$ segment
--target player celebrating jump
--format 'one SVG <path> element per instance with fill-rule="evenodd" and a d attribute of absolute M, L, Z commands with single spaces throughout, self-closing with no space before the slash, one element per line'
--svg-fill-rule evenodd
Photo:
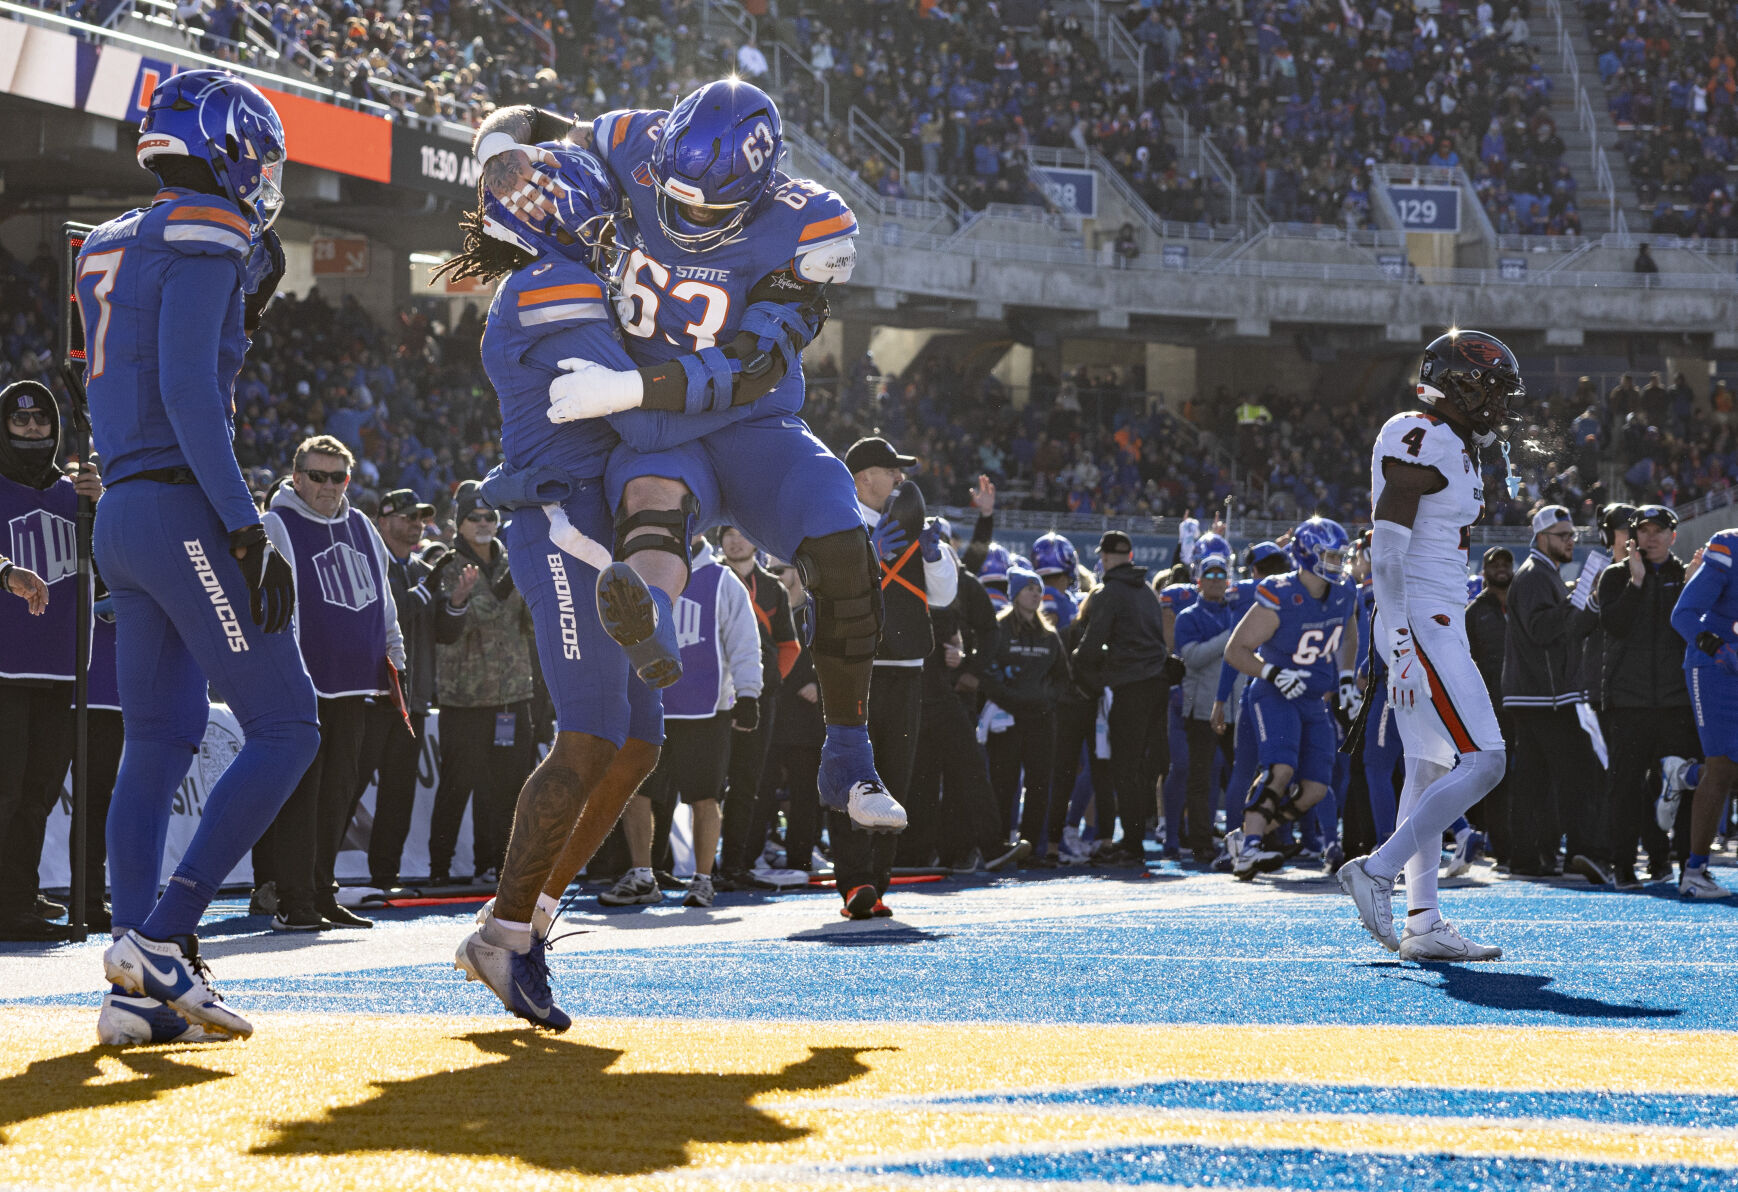
<path fill-rule="evenodd" d="M 1483 515 L 1484 497 L 1476 449 L 1496 442 L 1524 388 L 1514 354 L 1495 337 L 1478 331 L 1450 331 L 1426 347 L 1415 393 L 1426 410 L 1395 415 L 1380 431 L 1373 449 L 1371 559 L 1377 622 L 1372 648 L 1385 650 L 1389 701 L 1404 744 L 1405 776 L 1394 834 L 1373 853 L 1348 862 L 1337 874 L 1342 886 L 1353 898 L 1364 926 L 1384 946 L 1411 960 L 1485 960 L 1500 957 L 1501 949 L 1468 942 L 1437 910 L 1437 882 L 1443 833 L 1502 779 L 1506 763 L 1503 737 L 1486 688 L 1473 661 L 1465 629 L 1468 529 Z M 1391 898 L 1394 878 L 1404 867 L 1409 911 L 1403 938 L 1394 934 Z"/>
<path fill-rule="evenodd" d="M 1350 536 L 1338 522 L 1314 516 L 1296 529 L 1288 546 L 1297 570 L 1262 580 L 1254 587 L 1254 603 L 1226 642 L 1225 659 L 1233 668 L 1252 677 L 1248 711 L 1256 727 L 1260 771 L 1249 792 L 1242 827 L 1230 829 L 1224 842 L 1236 876 L 1246 881 L 1281 864 L 1284 854 L 1262 848 L 1263 835 L 1282 824 L 1296 822 L 1326 795 L 1333 777 L 1337 739 L 1325 698 L 1337 691 L 1339 670 L 1348 669 L 1357 649 L 1356 627 L 1351 624 L 1356 601 L 1355 589 L 1345 581 Z"/>
<path fill-rule="evenodd" d="M 222 1002 L 199 955 L 195 928 L 219 886 L 266 828 L 313 758 L 319 743 L 314 690 L 289 627 L 295 602 L 290 567 L 271 547 L 233 452 L 232 388 L 253 331 L 283 272 L 283 253 L 270 226 L 281 207 L 285 137 L 278 115 L 258 89 L 222 71 L 198 70 L 178 73 L 157 86 L 142 122 L 137 157 L 163 184 L 152 203 L 91 231 L 77 262 L 76 290 L 85 334 L 88 394 L 95 444 L 108 464 L 107 491 L 96 516 L 94 549 L 116 613 L 117 669 L 126 740 L 107 824 L 115 941 L 103 956 L 112 989 L 99 1016 L 99 1036 L 111 1044 L 250 1035 L 252 1026 Z M 207 683 L 221 692 L 241 724 L 246 742 L 207 797 L 197 832 L 159 900 L 157 890 L 172 801 L 200 746 L 208 718 Z M 164 1007 L 196 1028 L 191 1036 Z"/>
<path fill-rule="evenodd" d="M 629 351 L 644 368 L 614 371 L 577 361 L 553 389 L 552 419 L 584 419 L 613 414 L 626 443 L 609 464 L 609 491 L 617 510 L 615 565 L 600 578 L 597 601 L 605 624 L 650 683 L 671 682 L 679 671 L 670 608 L 686 580 L 688 524 L 697 512 L 703 524 L 732 524 L 770 554 L 796 562 L 815 601 L 813 650 L 827 728 L 819 780 L 820 798 L 865 831 L 899 831 L 907 818 L 876 772 L 866 725 L 870 676 L 880 625 L 878 569 L 863 528 L 851 475 L 798 418 L 805 397 L 799 355 L 825 318 L 825 286 L 848 281 L 855 263 L 856 219 L 835 193 L 778 171 L 783 145 L 780 117 L 770 97 L 749 83 L 726 79 L 703 86 L 669 111 L 615 111 L 582 126 L 526 107 L 494 114 L 480 131 L 476 150 L 492 193 L 524 208 L 549 202 L 531 163 L 540 151 L 519 142 L 559 135 L 593 148 L 622 190 L 628 213 L 616 223 L 618 305 Z M 779 364 L 786 376 L 752 406 L 742 384 Z M 679 411 L 654 410 L 652 397 L 673 387 L 683 396 Z"/>

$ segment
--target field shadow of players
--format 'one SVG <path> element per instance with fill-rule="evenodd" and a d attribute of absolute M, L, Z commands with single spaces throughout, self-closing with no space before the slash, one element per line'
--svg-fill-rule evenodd
<path fill-rule="evenodd" d="M 196 1053 L 192 1047 L 171 1052 L 163 1048 L 124 1051 L 95 1045 L 85 1050 L 34 1061 L 18 1074 L 0 1079 L 0 1144 L 6 1143 L 6 1128 L 25 1121 L 75 1109 L 91 1109 L 149 1101 L 171 1092 L 230 1077 L 232 1073 L 177 1062 L 176 1056 Z M 106 1056 L 117 1060 L 130 1071 L 130 1078 L 117 1080 L 100 1068 L 97 1060 Z"/>
<path fill-rule="evenodd" d="M 861 929 L 843 922 L 818 928 L 808 929 L 792 933 L 786 937 L 790 942 L 823 944 L 828 946 L 857 948 L 872 947 L 906 946 L 938 941 L 950 938 L 952 933 L 929 931 L 918 927 L 900 924 L 895 920 L 884 925 Z"/>
<path fill-rule="evenodd" d="M 1661 1019 L 1681 1016 L 1682 1009 L 1605 1001 L 1597 998 L 1563 993 L 1549 988 L 1555 978 L 1542 974 L 1511 972 L 1474 966 L 1432 962 L 1421 964 L 1415 969 L 1391 968 L 1387 974 L 1435 988 L 1456 1000 L 1491 1009 L 1521 1012 L 1541 1012 L 1569 1018 L 1596 1019 Z M 1433 985 L 1426 979 L 1433 976 L 1438 979 Z"/>
<path fill-rule="evenodd" d="M 804 1137 L 809 1131 L 782 1123 L 748 1102 L 759 1095 L 833 1088 L 869 1071 L 859 1056 L 872 1048 L 811 1048 L 811 1056 L 774 1073 L 662 1072 L 611 1071 L 624 1052 L 518 1029 L 475 1033 L 465 1037 L 481 1051 L 476 1064 L 406 1080 L 376 1083 L 377 1094 L 363 1103 L 335 1108 L 318 1119 L 279 1124 L 276 1140 L 255 1149 L 256 1155 L 339 1154 L 378 1150 L 411 1150 L 438 1155 L 511 1156 L 548 1170 L 600 1175 L 634 1175 L 685 1166 L 691 1145 L 703 1143 L 780 1143 Z"/>

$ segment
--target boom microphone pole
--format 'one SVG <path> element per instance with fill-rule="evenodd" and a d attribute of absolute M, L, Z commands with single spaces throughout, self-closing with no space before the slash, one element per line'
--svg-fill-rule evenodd
<path fill-rule="evenodd" d="M 75 624 L 75 747 L 72 766 L 70 931 L 75 942 L 86 939 L 87 906 L 88 774 L 88 679 L 92 634 L 94 501 L 82 495 L 78 499 L 76 539 L 77 578 Z M 77 257 L 91 226 L 67 221 L 62 227 L 60 370 L 71 400 L 73 431 L 72 447 L 83 469 L 90 460 L 90 425 L 83 377 L 86 356 L 82 323 L 76 299 Z"/>

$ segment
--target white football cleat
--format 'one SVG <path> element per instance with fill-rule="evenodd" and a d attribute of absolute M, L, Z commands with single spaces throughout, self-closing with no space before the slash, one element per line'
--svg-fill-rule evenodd
<path fill-rule="evenodd" d="M 890 833 L 902 832 L 907 825 L 908 819 L 906 810 L 879 781 L 864 781 L 853 784 L 848 793 L 848 815 L 853 824 L 867 831 Z"/>
<path fill-rule="evenodd" d="M 1370 875 L 1365 868 L 1369 856 L 1352 859 L 1341 867 L 1336 876 L 1340 885 L 1353 899 L 1363 926 L 1379 942 L 1391 952 L 1399 951 L 1399 942 L 1393 930 L 1392 896 L 1394 883 L 1390 880 L 1383 880 Z"/>
<path fill-rule="evenodd" d="M 1661 790 L 1655 805 L 1656 823 L 1663 832 L 1670 834 L 1673 830 L 1683 795 L 1686 789 L 1682 781 L 1683 773 L 1692 763 L 1690 759 L 1677 756 L 1666 756 L 1661 759 Z"/>
<path fill-rule="evenodd" d="M 1409 922 L 1400 940 L 1399 951 L 1401 959 L 1417 962 L 1462 961 L 1487 961 L 1499 959 L 1503 953 L 1500 947 L 1482 945 L 1466 940 L 1448 919 L 1440 918 L 1427 930 L 1415 933 Z"/>
<path fill-rule="evenodd" d="M 1709 873 L 1706 867 L 1684 868 L 1679 885 L 1679 891 L 1682 898 L 1692 900 L 1716 900 L 1730 897 L 1732 892 L 1719 884 Z"/>
<path fill-rule="evenodd" d="M 231 1036 L 210 1031 L 201 1025 L 189 1022 L 166 1004 L 150 997 L 111 992 L 102 999 L 97 1026 L 99 1041 L 102 1045 L 120 1047 L 175 1043 L 199 1043 L 227 1041 Z"/>
<path fill-rule="evenodd" d="M 1475 861 L 1483 855 L 1486 838 L 1483 832 L 1472 830 L 1456 842 L 1455 847 L 1441 875 L 1444 879 L 1458 877 L 1468 872 Z"/>
<path fill-rule="evenodd" d="M 103 960 L 106 979 L 133 995 L 150 997 L 169 1006 L 183 1018 L 217 1034 L 246 1039 L 254 1029 L 248 1021 L 227 1008 L 211 984 L 209 970 L 199 956 L 196 936 L 189 935 L 166 941 L 151 940 L 130 929 L 104 952 Z"/>

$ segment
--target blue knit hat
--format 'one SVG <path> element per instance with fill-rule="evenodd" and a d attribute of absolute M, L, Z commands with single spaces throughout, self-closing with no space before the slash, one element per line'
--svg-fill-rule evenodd
<path fill-rule="evenodd" d="M 1014 565 L 1009 568 L 1007 575 L 1008 596 L 1011 601 L 1017 598 L 1021 590 L 1029 584 L 1041 586 L 1042 581 L 1036 572 L 1024 566 Z"/>

